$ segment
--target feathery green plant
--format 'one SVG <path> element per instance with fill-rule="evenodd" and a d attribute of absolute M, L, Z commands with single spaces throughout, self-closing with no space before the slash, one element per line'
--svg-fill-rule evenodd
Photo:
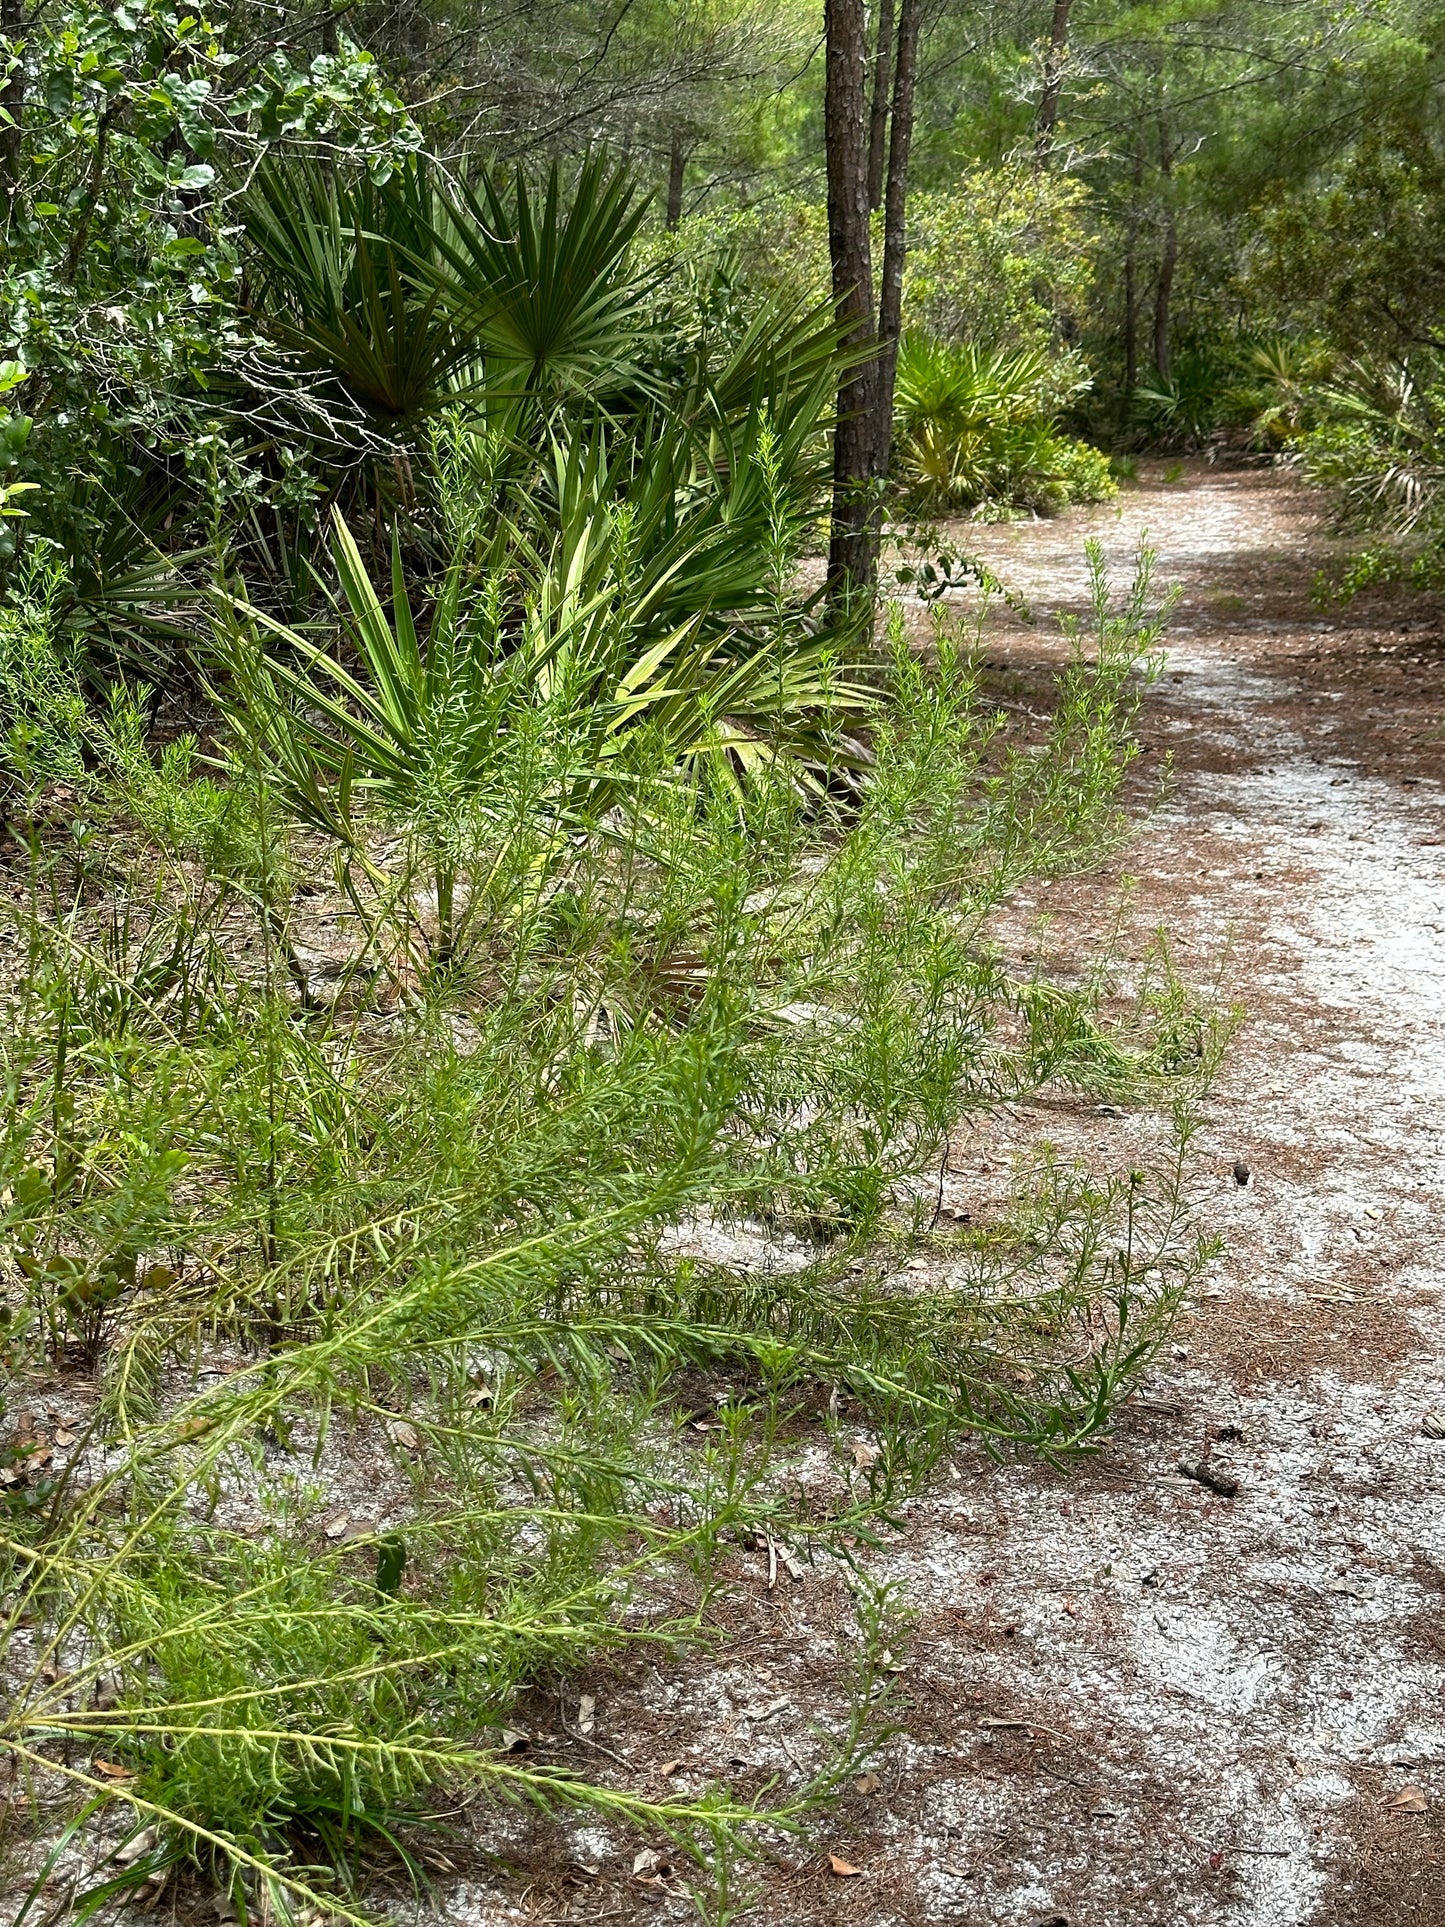
<path fill-rule="evenodd" d="M 84 846 L 34 847 L 30 907 L 12 914 L 24 964 L 0 1034 L 0 1209 L 12 1402 L 44 1358 L 86 1410 L 70 1446 L 13 1428 L 3 1451 L 6 1701 L 0 1743 L 36 1803 L 23 1891 L 63 1866 L 80 1913 L 166 1880 L 210 1879 L 247 1912 L 361 1919 L 378 1861 L 424 1869 L 424 1839 L 450 1798 L 577 1809 L 672 1838 L 712 1880 L 767 1826 L 798 1827 L 881 1731 L 869 1672 L 815 1779 L 759 1794 L 646 1799 L 509 1747 L 520 1694 L 616 1645 L 680 1652 L 704 1639 L 726 1548 L 764 1536 L 799 1560 L 849 1561 L 848 1540 L 921 1483 L 960 1435 L 1064 1456 L 1105 1431 L 1200 1262 L 1176 1168 L 1102 1179 L 1041 1160 L 998 1222 L 940 1235 L 927 1229 L 950 1131 L 967 1114 L 1056 1085 L 1178 1108 L 1180 1152 L 1219 1031 L 1169 987 L 1131 1030 L 1101 1022 L 1097 990 L 1014 976 L 986 941 L 987 914 L 1026 875 L 1089 860 L 1114 837 L 1140 668 L 1158 635 L 1144 579 L 1116 610 L 1097 571 L 1096 628 L 1078 641 L 1054 730 L 1037 755 L 1009 747 L 980 697 L 969 632 L 940 614 L 932 668 L 911 652 L 897 616 L 866 781 L 851 795 L 806 788 L 768 761 L 741 787 L 703 756 L 683 770 L 668 726 L 636 726 L 617 782 L 579 788 L 577 742 L 542 703 L 513 754 L 468 737 L 477 711 L 508 736 L 517 710 L 484 706 L 509 657 L 467 663 L 454 631 L 407 632 L 399 582 L 389 619 L 346 556 L 367 680 L 302 651 L 268 669 L 322 803 L 308 819 L 262 707 L 238 710 L 230 780 L 192 803 L 188 754 L 149 759 L 122 709 L 111 723 L 114 810 Z M 417 915 L 381 890 L 320 898 L 344 959 L 316 978 L 317 827 L 334 834 L 346 754 L 350 834 L 378 867 L 429 793 L 415 761 L 439 741 L 486 807 L 460 824 L 461 873 L 484 880 L 465 946 L 396 1005 L 378 978 Z M 748 1271 L 694 1256 L 690 1230 L 722 1219 L 805 1241 L 797 1270 Z M 796 1428 L 810 1426 L 840 1466 L 797 1501 Z M 829 1405 L 845 1393 L 876 1441 L 877 1458 L 855 1470 Z M 895 1276 L 897 1254 L 924 1239 L 941 1282 Z M 720 1430 L 690 1428 L 699 1379 L 717 1392 Z M 215 818 L 222 792 L 245 825 Z"/>

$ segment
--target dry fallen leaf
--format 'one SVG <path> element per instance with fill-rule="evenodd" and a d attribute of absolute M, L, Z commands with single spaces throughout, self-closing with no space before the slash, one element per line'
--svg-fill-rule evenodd
<path fill-rule="evenodd" d="M 78 1442 L 77 1435 L 63 1427 L 56 1430 L 53 1443 L 62 1448 L 68 1448 L 73 1446 Z"/>
<path fill-rule="evenodd" d="M 1421 1429 L 1426 1436 L 1437 1439 L 1445 1439 L 1445 1411 L 1432 1410 L 1426 1412 L 1421 1418 Z"/>
<path fill-rule="evenodd" d="M 878 1775 L 873 1772 L 867 1772 L 857 1777 L 855 1784 L 856 1790 L 863 1794 L 871 1794 L 878 1791 L 881 1783 Z"/>
<path fill-rule="evenodd" d="M 880 1455 L 878 1447 L 859 1440 L 852 1445 L 852 1458 L 855 1470 L 866 1470 L 878 1461 Z"/>
<path fill-rule="evenodd" d="M 635 1877 L 652 1873 L 656 1870 L 658 1863 L 658 1855 L 654 1850 L 644 1849 L 635 1854 L 632 1866 L 632 1872 Z"/>
<path fill-rule="evenodd" d="M 830 1869 L 835 1876 L 849 1878 L 863 1876 L 863 1870 L 838 1856 L 830 1853 L 829 1858 Z"/>
<path fill-rule="evenodd" d="M 578 1731 L 585 1738 L 591 1738 L 595 1732 L 595 1697 L 591 1695 L 582 1695 L 579 1702 Z"/>
<path fill-rule="evenodd" d="M 341 1538 L 345 1534 L 350 1523 L 350 1514 L 344 1510 L 333 1512 L 323 1522 L 323 1529 L 326 1537 L 333 1540 Z"/>
<path fill-rule="evenodd" d="M 155 1846 L 158 1836 L 157 1826 L 151 1825 L 133 1835 L 116 1850 L 113 1857 L 118 1865 L 127 1868 Z"/>
<path fill-rule="evenodd" d="M 1392 1811 L 1408 1813 L 1423 1813 L 1427 1810 L 1428 1802 L 1423 1790 L 1417 1786 L 1411 1785 L 1403 1788 L 1386 1802 L 1387 1808 Z"/>
<path fill-rule="evenodd" d="M 94 1771 L 105 1778 L 116 1780 L 128 1779 L 134 1777 L 133 1771 L 125 1766 L 114 1763 L 98 1757 L 93 1757 L 91 1765 Z"/>
<path fill-rule="evenodd" d="M 421 1442 L 419 1432 L 407 1421 L 400 1418 L 388 1422 L 387 1433 L 392 1442 L 408 1452 L 415 1452 L 419 1450 Z"/>
<path fill-rule="evenodd" d="M 660 1777 L 667 1778 L 677 1772 L 682 1763 L 681 1758 L 674 1758 L 662 1764 L 659 1770 Z"/>

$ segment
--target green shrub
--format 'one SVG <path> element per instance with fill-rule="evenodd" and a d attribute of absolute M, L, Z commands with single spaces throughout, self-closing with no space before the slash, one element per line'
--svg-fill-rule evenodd
<path fill-rule="evenodd" d="M 1330 380 L 1311 387 L 1304 423 L 1292 439 L 1308 479 L 1332 492 L 1341 530 L 1367 538 L 1362 548 L 1323 585 L 1326 591 L 1345 598 L 1376 582 L 1401 581 L 1423 588 L 1437 585 L 1445 558 L 1445 437 L 1440 426 L 1445 384 L 1437 356 L 1423 353 L 1416 361 L 1354 361 Z"/>
<path fill-rule="evenodd" d="M 1053 513 L 1073 502 L 1107 500 L 1116 490 L 1106 456 L 1059 433 L 1054 423 L 1058 407 L 1088 384 L 1076 365 L 1065 383 L 1058 360 L 1041 350 L 988 354 L 910 333 L 901 343 L 896 390 L 895 470 L 906 491 L 921 510 L 1016 509 Z"/>
<path fill-rule="evenodd" d="M 0 1214 L 11 1308 L 6 1366 L 82 1360 L 99 1374 L 92 1426 L 67 1469 L 43 1477 L 12 1452 L 0 1569 L 15 1610 L 0 1630 L 10 1672 L 0 1750 L 75 1796 L 69 1810 L 92 1867 L 84 1905 L 187 1859 L 258 1911 L 347 1913 L 378 1854 L 410 1856 L 445 1796 L 577 1808 L 673 1836 L 704 1866 L 761 1820 L 797 1826 L 877 1732 L 884 1611 L 868 1601 L 852 1722 L 820 1776 L 764 1811 L 723 1790 L 647 1801 L 506 1749 L 517 1694 L 619 1642 L 670 1648 L 699 1635 L 723 1548 L 763 1536 L 800 1559 L 831 1554 L 923 1479 L 960 1433 L 1063 1455 L 1097 1438 L 1158 1343 L 1202 1253 L 1183 1220 L 1176 1166 L 1104 1179 L 1041 1160 L 1000 1222 L 947 1237 L 948 1287 L 896 1283 L 896 1255 L 928 1231 L 940 1152 L 960 1118 L 1049 1085 L 1183 1107 L 1209 1071 L 1218 1031 L 1164 978 L 1124 1023 L 1101 1017 L 1101 982 L 1013 976 L 985 939 L 989 914 L 1023 878 L 1093 863 L 1118 835 L 1132 716 L 1161 631 L 1146 577 L 1115 607 L 1094 553 L 1095 621 L 1077 637 L 1043 744 L 1010 750 L 979 690 L 973 632 L 940 614 L 932 667 L 914 656 L 896 610 L 866 776 L 812 789 L 766 759 L 743 785 L 708 757 L 682 764 L 666 728 L 629 731 L 604 792 L 577 786 L 576 732 L 543 704 L 511 748 L 465 764 L 481 802 L 441 826 L 468 886 L 466 939 L 445 971 L 412 969 L 414 792 L 384 776 L 380 735 L 351 761 L 352 905 L 332 888 L 325 916 L 346 952 L 319 995 L 303 947 L 329 867 L 257 743 L 267 712 L 239 712 L 230 789 L 252 868 L 205 854 L 212 784 L 146 753 L 122 704 L 110 729 L 127 820 L 96 853 L 36 850 L 31 909 L 9 906 L 26 962 L 0 1025 Z M 850 1399 L 878 1456 L 826 1501 L 795 1503 L 796 1432 L 847 1456 L 828 1390 Z M 801 1267 L 766 1271 L 688 1249 L 701 1227 L 792 1230 Z M 345 765 L 341 716 L 316 716 L 297 740 L 334 808 Z M 352 1538 L 323 1530 L 351 1453 L 365 1469 L 369 1522 Z M 118 1812 L 158 1830 L 124 1868 L 111 1859 Z M 468 730 L 441 677 L 415 721 Z M 371 665 L 383 675 L 403 639 L 400 594 Z M 375 690 L 349 714 L 353 741 L 378 728 Z M 75 862 L 103 864 L 109 889 L 87 898 Z M 302 653 L 313 693 L 342 686 Z M 703 1382 L 717 1430 L 691 1424 Z"/>
<path fill-rule="evenodd" d="M 1319 397 L 1331 373 L 1332 357 L 1320 343 L 1278 336 L 1262 341 L 1244 339 L 1193 339 L 1180 348 L 1167 381 L 1155 376 L 1136 388 L 1132 402 L 1133 425 L 1146 442 L 1165 448 L 1190 448 L 1221 441 L 1260 452 L 1284 452 L 1318 415 Z"/>
<path fill-rule="evenodd" d="M 0 608 L 0 783 L 0 796 L 29 801 L 45 786 L 56 783 L 81 784 L 85 777 L 86 706 L 74 653 L 63 638 L 59 618 L 67 586 L 58 563 L 41 551 L 30 554 L 14 583 L 9 599 Z"/>
<path fill-rule="evenodd" d="M 1049 357 L 1065 386 L 1080 375 L 1080 360 L 1066 345 L 1086 320 L 1093 279 L 1096 237 L 1089 211 L 1089 191 L 1076 175 L 1017 163 L 995 168 L 973 168 L 949 191 L 916 192 L 909 201 L 909 246 L 904 287 L 906 318 L 920 333 L 954 344 L 969 344 L 991 354 L 1039 350 Z"/>

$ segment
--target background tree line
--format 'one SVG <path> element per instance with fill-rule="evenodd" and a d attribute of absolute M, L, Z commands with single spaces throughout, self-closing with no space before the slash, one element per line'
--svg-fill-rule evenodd
<path fill-rule="evenodd" d="M 1117 449 L 1227 439 L 1296 448 L 1380 540 L 1367 570 L 1433 566 L 1439 294 L 1441 9 L 1409 0 L 1333 15 L 1291 0 L 1174 0 L 1151 8 L 1087 0 L 961 7 L 934 0 L 783 0 L 621 0 L 615 5 L 229 6 L 201 16 L 153 3 L 109 7 L 9 1 L 0 169 L 5 195 L 3 287 L 10 406 L 2 448 L 16 495 L 7 545 L 42 535 L 59 544 L 79 601 L 258 514 L 296 518 L 329 496 L 327 437 L 298 423 L 295 366 L 263 315 L 266 251 L 246 210 L 266 157 L 308 159 L 346 190 L 359 175 L 379 189 L 424 150 L 443 168 L 520 165 L 533 176 L 605 152 L 653 199 L 636 241 L 700 330 L 709 305 L 832 296 L 856 362 L 843 376 L 832 568 L 866 579 L 889 486 L 930 511 L 1056 504 L 1109 486 L 1076 437 Z M 294 391 L 277 433 L 278 389 Z"/>

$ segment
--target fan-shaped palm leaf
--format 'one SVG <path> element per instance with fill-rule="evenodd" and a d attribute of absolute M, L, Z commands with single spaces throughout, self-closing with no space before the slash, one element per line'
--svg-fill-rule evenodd
<path fill-rule="evenodd" d="M 298 357 L 307 373 L 333 379 L 373 425 L 386 432 L 408 427 L 450 398 L 453 375 L 472 352 L 471 342 L 457 332 L 429 270 L 435 202 L 429 168 L 419 159 L 396 171 L 383 187 L 365 177 L 345 184 L 310 160 L 291 157 L 263 165 L 242 205 L 247 233 L 261 263 L 265 302 L 262 319 L 273 340 Z"/>
<path fill-rule="evenodd" d="M 619 381 L 631 372 L 644 331 L 644 306 L 653 277 L 627 272 L 626 256 L 647 209 L 625 171 L 588 158 L 566 188 L 554 165 L 538 197 L 519 168 L 506 188 L 484 169 L 453 187 L 434 228 L 440 266 L 437 283 L 456 331 L 487 364 L 486 385 L 492 392 L 549 397 Z"/>

